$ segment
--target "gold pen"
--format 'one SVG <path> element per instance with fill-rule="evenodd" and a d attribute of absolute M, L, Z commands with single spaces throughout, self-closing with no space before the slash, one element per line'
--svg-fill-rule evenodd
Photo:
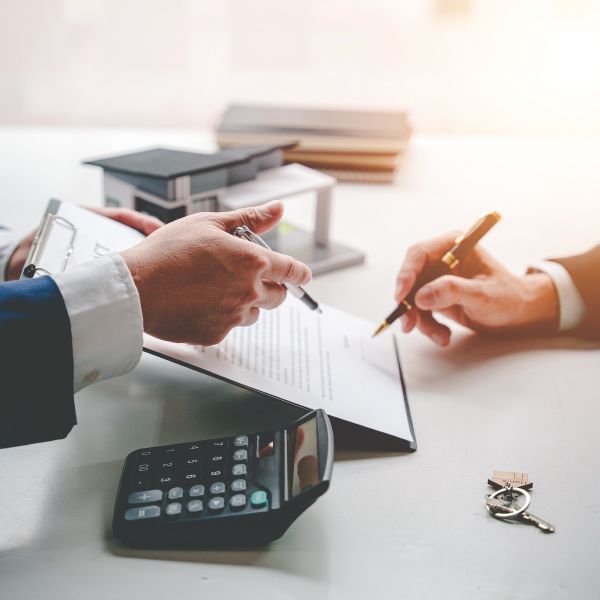
<path fill-rule="evenodd" d="M 414 298 L 418 290 L 426 284 L 444 275 L 452 273 L 459 263 L 466 258 L 480 240 L 501 218 L 499 212 L 493 211 L 481 217 L 467 232 L 456 239 L 454 244 L 438 262 L 425 269 L 411 290 L 394 311 L 387 316 L 374 333 L 373 337 L 378 335 L 386 329 L 396 320 L 414 307 Z"/>

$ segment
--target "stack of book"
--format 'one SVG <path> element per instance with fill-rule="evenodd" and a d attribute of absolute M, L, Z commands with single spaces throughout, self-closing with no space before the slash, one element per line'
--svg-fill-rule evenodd
<path fill-rule="evenodd" d="M 225 112 L 217 128 L 216 134 L 219 145 L 224 148 L 250 144 L 297 143 L 293 148 L 284 150 L 285 163 L 296 162 L 323 171 L 342 181 L 387 182 L 392 181 L 400 160 L 405 153 L 410 135 L 410 130 L 406 113 L 401 111 L 357 111 L 246 105 L 231 105 Z"/>

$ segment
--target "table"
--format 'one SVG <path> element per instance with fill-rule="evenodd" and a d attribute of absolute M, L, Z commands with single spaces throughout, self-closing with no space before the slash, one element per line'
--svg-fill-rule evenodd
<path fill-rule="evenodd" d="M 0 593 L 3 598 L 120 599 L 145 598 L 364 598 L 591 598 L 600 590 L 600 438 L 597 434 L 600 413 L 597 388 L 600 346 L 570 338 L 504 340 L 479 337 L 457 328 L 451 348 L 439 350 L 416 333 L 401 338 L 401 349 L 419 449 L 413 454 L 384 454 L 347 448 L 337 452 L 331 489 L 276 542 L 264 549 L 223 551 L 134 551 L 119 546 L 110 536 L 112 506 L 124 455 L 135 448 L 280 425 L 296 416 L 297 410 L 146 355 L 131 374 L 84 389 L 76 398 L 79 424 L 66 440 L 0 451 Z M 501 138 L 416 137 L 394 186 L 338 185 L 332 219 L 333 238 L 367 251 L 367 264 L 316 278 L 310 287 L 316 298 L 377 322 L 391 307 L 395 271 L 408 244 L 436 233 L 469 224 L 479 213 L 494 207 L 506 217 L 484 243 L 516 270 L 539 257 L 582 251 L 600 238 L 600 142 Z M 158 144 L 201 149 L 210 148 L 210 136 L 203 131 L 101 129 L 1 128 L 0 133 L 0 220 L 24 232 L 38 221 L 49 196 L 92 204 L 101 202 L 100 172 L 80 165 L 81 159 Z M 532 527 L 506 525 L 489 518 L 482 503 L 491 470 L 526 470 L 535 481 L 532 510 L 557 525 L 557 533 L 548 537 Z M 287 206 L 293 220 L 310 224 L 310 210 L 298 202 Z"/>

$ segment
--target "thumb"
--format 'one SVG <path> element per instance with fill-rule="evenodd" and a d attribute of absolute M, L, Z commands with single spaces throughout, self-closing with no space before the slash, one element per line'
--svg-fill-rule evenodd
<path fill-rule="evenodd" d="M 483 283 L 479 280 L 475 280 L 451 275 L 445 275 L 423 286 L 416 294 L 415 299 L 418 308 L 430 311 L 439 311 L 457 305 L 467 308 L 473 308 L 477 305 L 484 302 L 486 297 L 482 287 Z"/>
<path fill-rule="evenodd" d="M 279 201 L 274 201 L 266 204 L 254 207 L 248 207 L 229 212 L 217 213 L 214 216 L 215 221 L 220 225 L 222 229 L 230 233 L 234 231 L 236 227 L 246 225 L 253 231 L 259 234 L 267 231 L 277 224 L 283 214 L 283 204 Z"/>

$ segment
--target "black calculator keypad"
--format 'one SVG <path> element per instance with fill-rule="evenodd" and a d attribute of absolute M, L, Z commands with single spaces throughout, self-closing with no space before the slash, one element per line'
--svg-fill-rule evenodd
<path fill-rule="evenodd" d="M 127 484 L 127 505 L 124 516 L 127 521 L 153 519 L 161 516 L 166 520 L 190 519 L 194 520 L 230 512 L 254 511 L 268 509 L 268 494 L 251 483 L 253 470 L 256 440 L 245 435 L 239 435 L 230 439 L 216 440 L 145 449 L 138 451 L 133 462 L 133 472 Z M 264 501 L 256 502 L 256 493 Z"/>

